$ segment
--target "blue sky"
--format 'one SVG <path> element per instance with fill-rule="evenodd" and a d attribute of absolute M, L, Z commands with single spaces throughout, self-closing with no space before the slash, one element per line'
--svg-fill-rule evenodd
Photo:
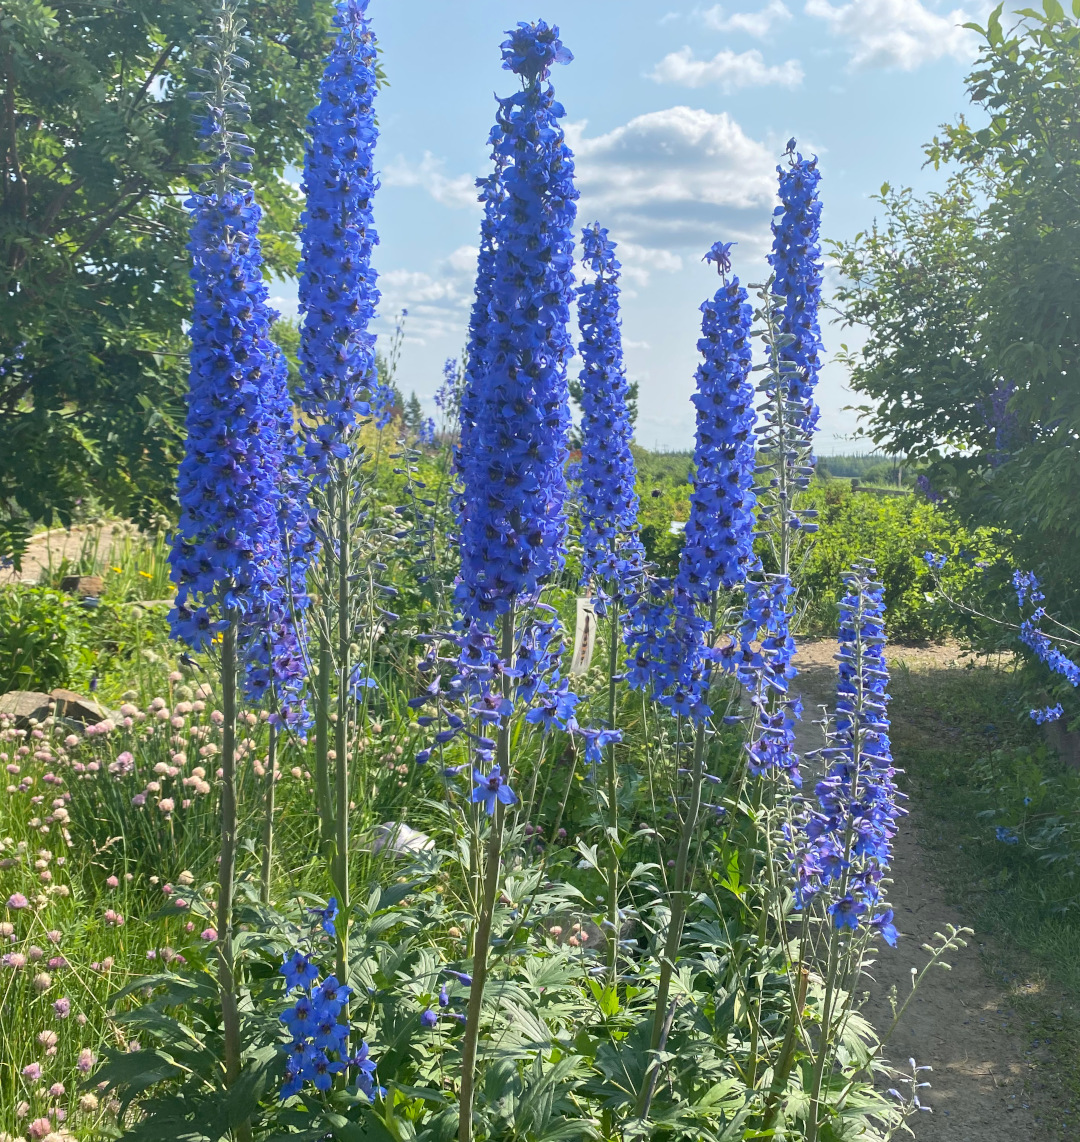
<path fill-rule="evenodd" d="M 472 179 L 489 168 L 485 142 L 494 114 L 494 94 L 510 94 L 515 82 L 500 66 L 499 44 L 514 21 L 541 18 L 558 25 L 575 61 L 552 74 L 578 170 L 579 225 L 598 219 L 618 242 L 624 267 L 623 331 L 628 374 L 641 385 L 638 440 L 647 447 L 689 448 L 693 436 L 692 393 L 700 302 L 716 288 L 715 272 L 699 259 L 712 242 L 737 240 L 735 268 L 744 282 L 762 281 L 775 188 L 775 167 L 788 136 L 820 157 L 824 237 L 847 238 L 873 221 L 873 195 L 884 181 L 926 190 L 942 177 L 922 168 L 922 146 L 941 124 L 967 108 L 963 80 L 976 51 L 976 37 L 959 25 L 984 18 L 989 5 L 971 0 L 965 10 L 927 0 L 735 0 L 731 3 L 659 5 L 633 0 L 370 0 L 389 85 L 378 95 L 380 190 L 375 200 L 383 332 L 403 306 L 409 310 L 397 383 L 431 402 L 444 358 L 457 355 L 465 337 L 479 219 Z M 828 362 L 822 375 L 820 453 L 849 450 L 856 422 L 842 366 Z M 852 335 L 826 326 L 825 341 L 829 354 Z M 285 312 L 296 309 L 287 287 L 276 301 Z"/>

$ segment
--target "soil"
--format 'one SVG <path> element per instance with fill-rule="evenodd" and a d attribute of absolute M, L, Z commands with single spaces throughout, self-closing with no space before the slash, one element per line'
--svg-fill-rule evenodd
<path fill-rule="evenodd" d="M 1032 1053 L 1030 1036 L 1019 1029 L 1023 1018 L 1015 1012 L 1013 995 L 996 983 L 990 971 L 998 958 L 992 941 L 978 933 L 968 937 L 968 946 L 948 958 L 953 970 L 934 970 L 927 975 L 887 1047 L 886 1055 L 896 1066 L 906 1066 L 909 1057 L 934 1070 L 922 1076 L 933 1085 L 919 1096 L 934 1112 L 917 1115 L 911 1124 L 917 1142 L 1004 1142 L 1061 1136 L 1061 1109 L 1042 1059 Z M 896 950 L 882 946 L 863 1012 L 880 1032 L 891 1024 L 890 990 L 902 999 L 910 992 L 911 968 L 924 966 L 927 955 L 920 949 L 948 924 L 971 927 L 971 920 L 948 901 L 947 870 L 935 865 L 922 841 L 920 808 L 915 790 L 895 840 L 890 899 L 902 937 Z M 798 742 L 802 751 L 821 745 L 820 704 L 832 704 L 836 679 L 833 641 L 804 641 L 799 644 L 797 688 L 805 706 Z M 905 717 L 905 682 L 910 673 L 953 669 L 963 664 L 958 646 L 891 647 L 888 657 L 892 678 L 890 716 L 895 723 Z M 911 793 L 904 775 L 897 780 L 902 790 Z M 902 769 L 903 757 L 894 758 Z"/>

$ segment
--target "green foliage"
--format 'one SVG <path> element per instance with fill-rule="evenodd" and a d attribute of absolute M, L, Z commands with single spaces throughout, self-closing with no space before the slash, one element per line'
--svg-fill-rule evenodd
<path fill-rule="evenodd" d="M 952 597 L 969 598 L 972 586 L 981 579 L 978 566 L 998 557 L 997 537 L 987 528 L 970 532 L 956 525 L 947 512 L 915 496 L 878 496 L 871 493 L 855 493 L 827 485 L 814 487 L 807 501 L 819 510 L 821 529 L 802 574 L 800 590 L 807 606 L 807 627 L 816 634 L 831 635 L 837 627 L 841 574 L 857 557 L 873 558 L 885 587 L 887 629 L 890 639 L 909 640 L 937 639 L 970 630 L 970 620 L 934 593 L 936 585 L 922 556 L 928 551 L 948 556 L 938 579 Z"/>
<path fill-rule="evenodd" d="M 72 620 L 70 599 L 51 589 L 39 588 L 17 588 L 0 591 L 0 693 L 18 689 L 48 691 L 70 684 L 71 662 L 78 652 L 80 622 Z"/>
<path fill-rule="evenodd" d="M 196 37 L 211 30 L 213 6 L 208 0 L 133 0 L 124 4 L 7 0 L 0 11 L 0 57 L 5 93 L 0 121 L 0 296 L 4 297 L 0 337 L 0 555 L 19 550 L 24 538 L 10 521 L 69 521 L 89 486 L 107 507 L 143 521 L 162 508 L 171 514 L 184 408 L 187 348 L 182 325 L 190 311 L 186 213 L 180 205 L 191 186 L 187 167 L 199 157 L 186 93 L 193 85 L 192 67 L 203 62 Z M 301 157 L 306 113 L 315 101 L 332 6 L 329 0 L 254 0 L 244 9 L 253 43 L 248 55 L 254 177 L 263 209 L 262 243 L 269 272 L 293 271 L 298 197 L 284 174 Z"/>
<path fill-rule="evenodd" d="M 637 490 L 640 500 L 639 517 L 642 539 L 648 560 L 657 564 L 658 574 L 670 576 L 675 574 L 683 541 L 681 529 L 671 527 L 673 523 L 684 523 L 689 519 L 690 503 L 690 478 L 692 467 L 692 453 L 674 452 L 668 453 L 652 452 L 638 446 L 632 446 L 637 469 Z"/>
<path fill-rule="evenodd" d="M 99 698 L 114 705 L 134 685 L 149 698 L 165 691 L 170 665 L 177 651 L 169 638 L 167 615 L 174 589 L 168 579 L 167 546 L 163 532 L 151 537 L 128 535 L 109 550 L 103 550 L 101 534 L 89 534 L 77 559 L 63 559 L 44 573 L 40 586 L 17 585 L 0 590 L 0 693 L 13 689 L 50 690 L 63 685 L 86 693 L 93 677 L 99 683 Z M 104 593 L 94 606 L 58 589 L 66 575 L 98 575 L 104 580 Z"/>
<path fill-rule="evenodd" d="M 880 445 L 927 463 L 929 479 L 969 523 L 1007 529 L 1007 547 L 1016 562 L 1041 572 L 1053 609 L 1075 624 L 1080 572 L 1076 540 L 1080 533 L 1080 453 L 1075 446 L 1080 417 L 1080 205 L 1074 192 L 1080 170 L 1080 109 L 1074 95 L 1080 80 L 1080 24 L 1051 1 L 1041 13 L 1025 8 L 1015 26 L 1002 26 L 1000 6 L 989 20 L 980 57 L 968 80 L 969 94 L 985 126 L 975 129 L 964 118 L 949 126 L 926 148 L 929 161 L 952 171 L 945 189 L 919 200 L 909 191 L 883 186 L 879 200 L 886 219 L 837 249 L 845 282 L 838 295 L 846 322 L 867 329 L 866 343 L 848 354 L 854 388 L 868 398 L 870 432 Z"/>

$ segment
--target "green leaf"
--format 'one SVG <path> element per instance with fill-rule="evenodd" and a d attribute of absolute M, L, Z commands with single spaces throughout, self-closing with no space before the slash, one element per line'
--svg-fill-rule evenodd
<path fill-rule="evenodd" d="M 603 985 L 597 980 L 589 979 L 588 984 L 599 1009 L 604 1018 L 610 1018 L 618 1014 L 620 1007 L 619 996 L 616 988 Z"/>

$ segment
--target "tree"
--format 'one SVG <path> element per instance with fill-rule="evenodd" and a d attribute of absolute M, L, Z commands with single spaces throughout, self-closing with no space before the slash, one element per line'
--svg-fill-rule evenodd
<path fill-rule="evenodd" d="M 405 407 L 403 417 L 405 427 L 414 435 L 419 433 L 423 420 L 422 408 L 417 394 L 413 390 Z"/>
<path fill-rule="evenodd" d="M 174 478 L 184 411 L 187 347 L 183 329 L 190 302 L 185 197 L 199 179 L 188 170 L 200 157 L 186 93 L 200 85 L 195 69 L 204 52 L 197 38 L 211 29 L 213 0 L 87 0 L 47 4 L 39 0 L 5 0 L 0 12 L 0 489 L 0 554 L 18 552 L 31 521 L 69 523 L 80 500 L 91 493 L 107 508 L 141 519 L 162 510 L 172 515 Z M 285 171 L 302 156 L 306 113 L 315 101 L 332 9 L 331 0 L 251 0 L 245 10 L 252 42 L 248 50 L 254 180 L 264 214 L 262 238 L 268 273 L 294 273 L 298 196 Z"/>
<path fill-rule="evenodd" d="M 1080 488 L 1080 110 L 1080 23 L 1065 15 L 1057 0 L 1045 0 L 1044 13 L 1026 9 L 1014 28 L 1002 30 L 1000 5 L 989 17 L 978 62 L 968 79 L 969 97 L 989 121 L 977 130 L 963 118 L 949 126 L 925 149 L 930 162 L 951 172 L 945 191 L 922 198 L 884 186 L 879 198 L 886 220 L 836 248 L 845 282 L 838 293 L 844 321 L 867 329 L 866 344 L 846 356 L 855 389 L 866 396 L 870 435 L 889 450 L 924 462 L 933 493 L 946 495 L 968 523 L 1007 527 L 1015 559 L 1047 573 L 1055 601 L 1065 607 L 1079 586 Z"/>

